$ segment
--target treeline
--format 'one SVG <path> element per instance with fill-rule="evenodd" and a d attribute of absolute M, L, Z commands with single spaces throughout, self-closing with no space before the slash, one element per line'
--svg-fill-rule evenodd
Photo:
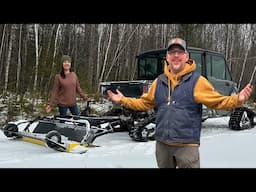
<path fill-rule="evenodd" d="M 0 78 L 1 96 L 11 92 L 21 96 L 27 93 L 36 98 L 48 98 L 53 84 L 54 75 L 60 71 L 61 66 L 60 59 L 63 54 L 69 54 L 72 58 L 72 67 L 79 77 L 82 89 L 89 94 L 96 94 L 98 90 L 98 86 L 100 81 L 121 80 L 131 80 L 136 78 L 136 56 L 139 52 L 151 49 L 166 47 L 168 40 L 173 37 L 178 36 L 184 38 L 189 46 L 200 47 L 222 52 L 225 56 L 234 79 L 238 83 L 238 87 L 241 88 L 253 78 L 255 83 L 256 58 L 255 39 L 256 24 L 0 24 L 0 70 L 1 74 Z"/>

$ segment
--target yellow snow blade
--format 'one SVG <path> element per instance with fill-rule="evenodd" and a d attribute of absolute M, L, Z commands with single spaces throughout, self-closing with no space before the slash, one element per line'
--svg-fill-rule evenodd
<path fill-rule="evenodd" d="M 76 148 L 80 147 L 78 148 L 84 148 L 85 151 L 86 146 L 82 145 L 79 144 L 81 143 L 69 143 L 67 147 L 67 151 L 66 149 L 67 152 L 72 152 L 76 150 Z"/>
<path fill-rule="evenodd" d="M 70 141 L 66 143 L 65 144 L 65 150 L 63 149 L 64 152 L 73 153 L 82 153 L 86 152 L 88 147 L 99 147 L 98 145 L 90 144 L 81 144 L 78 142 L 74 142 Z M 27 142 L 40 145 L 43 146 L 47 146 L 46 141 L 44 139 L 28 137 L 24 136 L 22 136 L 21 140 Z"/>
<path fill-rule="evenodd" d="M 67 147 L 67 150 L 65 151 L 72 153 L 78 153 L 82 152 L 80 153 L 86 152 L 88 147 L 99 147 L 98 145 L 90 144 L 81 144 L 77 142 L 72 142 L 74 143 L 69 143 Z"/>
<path fill-rule="evenodd" d="M 87 151 L 88 144 L 81 144 L 77 142 L 68 142 L 70 143 L 66 143 L 66 150 L 64 150 L 65 152 L 72 153 L 82 153 Z M 23 141 L 39 145 L 43 146 L 47 146 L 45 141 L 42 139 L 38 139 L 24 136 L 20 139 Z"/>
<path fill-rule="evenodd" d="M 26 142 L 32 143 L 44 146 L 46 145 L 44 141 L 37 139 L 26 137 L 22 137 L 22 140 Z"/>

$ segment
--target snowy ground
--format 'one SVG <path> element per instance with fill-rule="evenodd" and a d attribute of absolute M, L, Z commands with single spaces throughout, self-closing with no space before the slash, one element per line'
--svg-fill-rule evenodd
<path fill-rule="evenodd" d="M 11 139 L 7 138 L 0 130 L 0 148 L 1 152 L 0 159 L 0 168 L 157 168 L 155 157 L 155 141 L 143 142 L 138 142 L 132 141 L 127 132 L 118 132 L 105 135 L 99 137 L 93 142 L 101 147 L 91 148 L 84 154 L 74 154 L 55 151 L 51 149 L 34 144 Z M 255 127 L 249 130 L 237 131 L 230 130 L 228 127 L 228 117 L 209 119 L 204 122 L 203 125 L 200 150 L 201 164 L 201 168 L 256 168 L 256 131 Z"/>

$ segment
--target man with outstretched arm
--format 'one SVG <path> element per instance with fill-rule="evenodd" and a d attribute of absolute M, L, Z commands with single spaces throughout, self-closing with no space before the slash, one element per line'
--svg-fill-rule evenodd
<path fill-rule="evenodd" d="M 187 51 L 186 42 L 180 38 L 174 38 L 169 41 L 166 54 L 166 59 L 164 69 L 164 73 L 158 76 L 153 82 L 148 92 L 144 94 L 138 99 L 126 97 L 118 90 L 116 94 L 109 90 L 107 92 L 110 99 L 114 102 L 123 104 L 125 108 L 130 108 L 136 110 L 143 110 L 156 109 L 156 129 L 155 133 L 156 145 L 156 157 L 158 168 L 200 168 L 199 148 L 200 144 L 201 127 L 202 105 L 203 104 L 210 108 L 215 109 L 231 110 L 241 106 L 251 95 L 253 88 L 251 84 L 246 85 L 237 95 L 225 96 L 216 91 L 207 79 L 200 75 L 196 70 L 196 64 L 194 60 L 190 59 Z"/>

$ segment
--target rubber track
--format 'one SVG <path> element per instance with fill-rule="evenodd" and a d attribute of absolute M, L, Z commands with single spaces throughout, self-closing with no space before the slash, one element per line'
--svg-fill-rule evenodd
<path fill-rule="evenodd" d="M 240 122 L 244 111 L 248 112 L 247 113 L 247 115 L 250 120 L 252 127 L 255 125 L 254 120 L 255 113 L 251 110 L 245 107 L 239 107 L 241 108 L 237 108 L 231 113 L 229 123 L 229 128 L 233 130 L 242 130 L 247 128 L 245 126 L 245 128 L 240 126 Z"/>

